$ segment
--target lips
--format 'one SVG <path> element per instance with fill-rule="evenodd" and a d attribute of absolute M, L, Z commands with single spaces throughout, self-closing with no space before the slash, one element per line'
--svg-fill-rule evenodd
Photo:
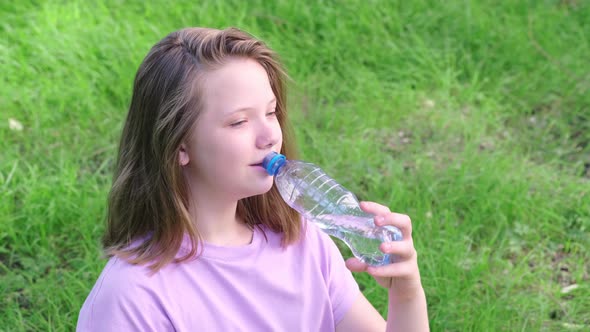
<path fill-rule="evenodd" d="M 255 163 L 249 165 L 251 166 L 260 166 L 262 167 L 264 160 L 260 160 L 262 161 Z"/>
<path fill-rule="evenodd" d="M 250 166 L 258 166 L 263 167 L 264 161 L 267 157 L 265 155 L 265 157 L 260 160 L 260 161 L 256 163 L 250 164 Z"/>

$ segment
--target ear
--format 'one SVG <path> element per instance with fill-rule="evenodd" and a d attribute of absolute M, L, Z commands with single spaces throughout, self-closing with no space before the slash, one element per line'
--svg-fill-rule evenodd
<path fill-rule="evenodd" d="M 180 147 L 178 158 L 180 166 L 185 166 L 189 163 L 190 159 L 187 150 L 186 146 L 183 142 Z"/>

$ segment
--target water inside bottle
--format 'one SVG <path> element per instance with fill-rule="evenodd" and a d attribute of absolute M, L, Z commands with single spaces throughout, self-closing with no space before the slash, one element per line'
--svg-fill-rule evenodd
<path fill-rule="evenodd" d="M 389 242 L 401 240 L 401 233 L 396 229 L 392 227 L 374 227 L 374 219 L 370 216 L 336 215 L 323 215 L 321 216 L 316 216 L 313 220 L 323 231 L 342 240 L 351 250 L 355 257 L 367 264 L 375 266 L 379 266 L 389 264 L 395 262 L 396 257 L 382 252 L 378 249 L 382 242 Z"/>

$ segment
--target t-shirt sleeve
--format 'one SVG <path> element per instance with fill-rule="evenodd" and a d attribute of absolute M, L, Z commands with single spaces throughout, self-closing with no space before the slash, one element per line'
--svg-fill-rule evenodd
<path fill-rule="evenodd" d="M 329 294 L 331 300 L 335 324 L 338 324 L 344 317 L 360 293 L 359 287 L 350 270 L 347 269 L 342 255 L 335 243 L 328 235 L 322 232 L 315 226 L 311 226 L 317 229 L 320 246 L 322 246 L 326 255 L 325 266 L 323 267 L 326 278 Z"/>
<path fill-rule="evenodd" d="M 77 324 L 77 331 L 174 331 L 173 327 L 157 297 L 144 282 L 149 277 L 145 275 L 138 276 L 129 265 L 116 258 L 112 258 L 107 264 L 81 309 Z"/>

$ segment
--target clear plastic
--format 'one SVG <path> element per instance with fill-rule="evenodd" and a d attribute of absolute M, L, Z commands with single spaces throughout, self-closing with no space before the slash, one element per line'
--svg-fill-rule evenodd
<path fill-rule="evenodd" d="M 392 226 L 377 227 L 374 223 L 374 216 L 366 213 L 360 209 L 359 203 L 355 195 L 327 175 L 316 165 L 302 161 L 292 160 L 286 160 L 281 154 L 271 153 L 265 159 L 263 165 L 269 174 L 275 176 L 275 184 L 286 203 L 300 213 L 306 220 L 314 222 L 326 233 L 342 240 L 351 250 L 355 257 L 367 264 L 375 266 L 385 265 L 395 262 L 395 257 L 384 253 L 379 250 L 379 245 L 383 242 L 399 241 L 403 238 L 400 230 Z"/>

